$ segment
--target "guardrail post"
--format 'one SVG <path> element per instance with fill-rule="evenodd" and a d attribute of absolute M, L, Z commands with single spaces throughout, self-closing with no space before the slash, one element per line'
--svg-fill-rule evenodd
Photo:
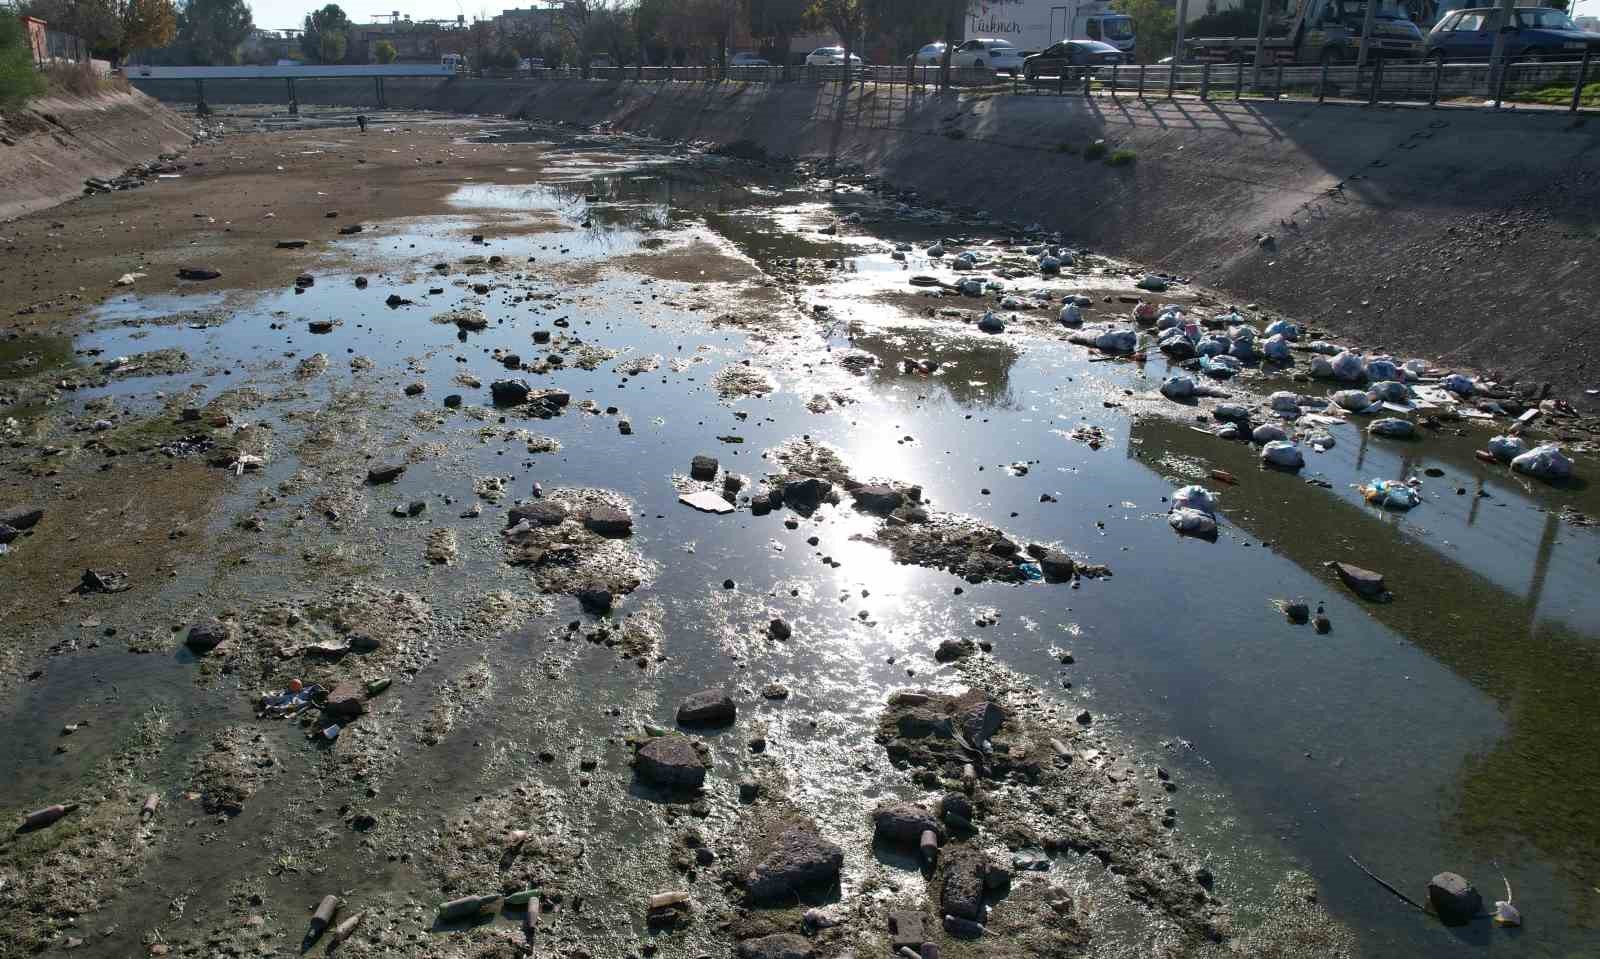
<path fill-rule="evenodd" d="M 1431 108 L 1436 108 L 1438 103 L 1440 92 L 1444 67 L 1443 59 L 1435 60 L 1435 67 L 1433 77 L 1429 104 Z"/>
<path fill-rule="evenodd" d="M 1146 65 L 1142 63 L 1139 67 L 1138 77 L 1137 92 L 1136 98 L 1142 101 L 1145 97 Z"/>
<path fill-rule="evenodd" d="M 1502 105 L 1504 91 L 1507 78 L 1510 72 L 1511 64 L 1509 56 L 1505 56 L 1499 66 L 1499 72 L 1495 86 L 1493 103 L 1494 109 L 1498 110 Z"/>
<path fill-rule="evenodd" d="M 1276 65 L 1274 85 L 1274 101 L 1281 101 L 1283 87 L 1285 66 L 1281 62 Z"/>
<path fill-rule="evenodd" d="M 1244 72 L 1245 63 L 1242 60 L 1237 63 L 1237 69 L 1234 87 L 1234 97 L 1236 102 L 1242 99 Z"/>
<path fill-rule="evenodd" d="M 1209 61 L 1203 64 L 1199 98 L 1203 102 L 1208 100 L 1209 92 L 1210 70 L 1211 65 Z"/>
<path fill-rule="evenodd" d="M 1082 91 L 1085 98 L 1091 97 L 1092 92 L 1092 68 L 1084 66 Z"/>
<path fill-rule="evenodd" d="M 1169 69 L 1169 76 L 1167 85 L 1166 98 L 1172 100 L 1174 96 L 1177 68 L 1179 67 L 1175 58 Z"/>
<path fill-rule="evenodd" d="M 1321 64 L 1320 76 L 1317 94 L 1317 102 L 1320 104 L 1325 102 L 1330 66 L 1328 61 L 1324 59 Z"/>
<path fill-rule="evenodd" d="M 1109 86 L 1109 94 L 1112 99 L 1116 99 L 1117 91 L 1118 65 L 1114 64 L 1110 67 L 1111 78 Z"/>
<path fill-rule="evenodd" d="M 1577 112 L 1580 105 L 1582 93 L 1591 59 L 1591 51 L 1586 51 L 1581 62 L 1570 107 L 1570 112 Z"/>
<path fill-rule="evenodd" d="M 1368 105 L 1374 105 L 1378 102 L 1381 85 L 1384 58 L 1380 56 L 1374 59 L 1373 73 L 1370 84 Z"/>

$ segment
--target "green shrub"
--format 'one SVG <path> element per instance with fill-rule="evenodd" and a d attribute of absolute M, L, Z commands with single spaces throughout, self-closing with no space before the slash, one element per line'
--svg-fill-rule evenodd
<path fill-rule="evenodd" d="M 1105 160 L 1106 164 L 1110 166 L 1125 166 L 1133 164 L 1136 159 L 1136 155 L 1132 150 L 1124 149 L 1119 149 L 1110 153 Z"/>
<path fill-rule="evenodd" d="M 1083 154 L 1086 160 L 1095 160 L 1103 157 L 1108 153 L 1108 148 L 1103 140 L 1096 140 L 1085 147 Z"/>
<path fill-rule="evenodd" d="M 44 82 L 35 69 L 24 29 L 14 13 L 0 9 L 0 107 L 12 107 L 44 91 Z"/>

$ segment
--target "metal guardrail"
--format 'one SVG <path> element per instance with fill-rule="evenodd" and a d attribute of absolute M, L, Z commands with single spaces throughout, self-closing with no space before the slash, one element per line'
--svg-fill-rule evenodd
<path fill-rule="evenodd" d="M 1499 108 L 1505 101 L 1559 107 L 1575 112 L 1585 109 L 1583 87 L 1600 81 L 1600 65 L 1584 58 L 1555 62 L 1546 60 L 1508 63 L 1502 72 L 1494 63 L 1376 60 L 1371 65 L 1265 65 L 1258 69 L 1249 63 L 1159 64 L 1068 68 L 1055 75 L 1030 78 L 996 75 L 992 69 L 963 68 L 950 70 L 951 84 L 964 88 L 1020 95 L 1105 96 L 1151 99 L 1184 96 L 1204 100 L 1235 99 L 1360 102 L 1372 104 L 1438 105 L 1442 102 Z M 587 70 L 587 80 L 648 82 L 841 83 L 848 77 L 843 66 L 731 66 L 725 70 L 703 67 L 598 67 Z M 931 65 L 866 66 L 851 69 L 850 82 L 927 89 L 940 84 L 940 67 Z M 576 79 L 585 75 L 577 68 L 540 69 L 527 73 L 484 75 L 491 78 Z"/>

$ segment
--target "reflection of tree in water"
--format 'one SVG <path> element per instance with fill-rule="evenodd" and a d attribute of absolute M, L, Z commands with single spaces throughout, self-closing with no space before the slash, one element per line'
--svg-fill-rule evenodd
<path fill-rule="evenodd" d="M 1523 841 L 1550 859 L 1568 882 L 1575 901 L 1592 897 L 1593 878 L 1600 870 L 1600 714 L 1594 707 L 1594 690 L 1600 687 L 1600 651 L 1594 632 L 1584 634 L 1553 616 L 1540 617 L 1540 604 L 1560 599 L 1545 595 L 1553 563 L 1572 562 L 1573 549 L 1557 561 L 1554 550 L 1561 526 L 1556 510 L 1546 509 L 1536 522 L 1493 531 L 1474 524 L 1487 541 L 1446 553 L 1429 537 L 1400 537 L 1385 516 L 1303 485 L 1245 481 L 1225 489 L 1228 518 L 1312 574 L 1322 578 L 1333 542 L 1339 553 L 1382 571 L 1397 601 L 1363 606 L 1367 613 L 1492 698 L 1504 715 L 1508 733 L 1489 750 L 1468 756 L 1462 764 L 1457 794 L 1441 806 L 1442 832 L 1459 836 L 1478 859 L 1514 860 Z M 1255 469 L 1251 447 L 1201 437 L 1183 423 L 1143 416 L 1132 427 L 1146 455 L 1139 462 L 1154 469 L 1166 454 L 1212 463 L 1245 478 Z M 1471 568 L 1472 549 L 1515 553 L 1527 562 L 1531 575 L 1524 595 L 1507 589 Z"/>
<path fill-rule="evenodd" d="M 852 337 L 852 346 L 877 356 L 880 366 L 870 375 L 877 386 L 913 386 L 931 402 L 938 402 L 944 397 L 963 407 L 1015 410 L 1022 406 L 1012 393 L 1010 370 L 1022 354 L 1015 347 L 999 339 L 974 340 L 970 337 L 952 337 L 934 329 L 900 328 L 859 333 Z M 903 358 L 929 359 L 940 363 L 939 374 L 931 376 L 904 373 L 899 364 Z"/>

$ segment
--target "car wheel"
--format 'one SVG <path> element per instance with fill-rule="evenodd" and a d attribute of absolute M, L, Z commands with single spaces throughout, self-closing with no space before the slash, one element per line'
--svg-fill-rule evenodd
<path fill-rule="evenodd" d="M 1031 66 L 1024 69 L 1024 79 L 1030 82 L 1035 81 L 1037 75 L 1035 71 Z"/>
<path fill-rule="evenodd" d="M 1430 59 L 1435 63 L 1441 65 L 1447 62 L 1447 54 L 1442 50 L 1436 50 L 1430 55 Z"/>

